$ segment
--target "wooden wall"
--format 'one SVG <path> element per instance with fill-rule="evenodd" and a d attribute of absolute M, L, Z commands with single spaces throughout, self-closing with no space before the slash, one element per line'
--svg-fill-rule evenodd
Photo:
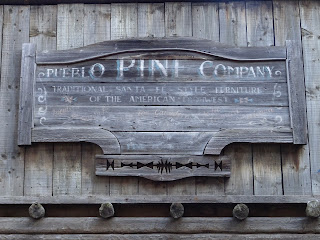
<path fill-rule="evenodd" d="M 43 196 L 78 195 L 211 195 L 320 195 L 320 163 L 319 159 L 320 147 L 320 58 L 320 1 L 289 1 L 275 0 L 273 1 L 227 1 L 199 3 L 184 2 L 180 3 L 153 3 L 75 4 L 19 6 L 8 5 L 0 6 L 0 59 L 1 63 L 0 124 L 0 196 Z M 190 36 L 209 39 L 236 46 L 284 46 L 287 39 L 298 40 L 297 46 L 303 53 L 306 89 L 309 142 L 307 146 L 300 146 L 273 144 L 233 144 L 225 148 L 224 154 L 232 157 L 232 171 L 230 179 L 191 178 L 167 183 L 156 183 L 148 180 L 131 177 L 121 178 L 95 177 L 94 154 L 101 154 L 101 150 L 93 144 L 77 143 L 34 144 L 30 147 L 18 148 L 17 143 L 17 117 L 21 51 L 22 43 L 28 42 L 37 43 L 37 50 L 52 49 L 66 49 L 80 47 L 97 42 L 112 39 L 142 37 L 163 37 L 165 36 Z"/>

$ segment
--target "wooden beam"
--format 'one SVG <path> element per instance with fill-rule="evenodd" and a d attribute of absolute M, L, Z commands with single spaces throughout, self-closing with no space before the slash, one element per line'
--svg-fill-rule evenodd
<path fill-rule="evenodd" d="M 178 220 L 174 220 L 170 217 L 151 217 L 143 218 L 121 217 L 116 217 L 106 220 L 96 217 L 62 217 L 42 218 L 35 223 L 33 219 L 25 217 L 20 218 L 8 217 L 0 217 L 0 234 L 86 234 L 135 234 L 168 233 L 185 234 L 208 233 L 236 233 L 245 234 L 268 233 L 320 233 L 320 219 L 311 220 L 305 217 L 256 217 L 248 218 L 244 221 L 238 221 L 231 217 L 224 217 L 220 218 L 212 217 L 191 217 L 181 218 Z"/>
<path fill-rule="evenodd" d="M 108 202 L 120 204 L 133 204 L 137 203 L 142 204 L 146 203 L 151 204 L 165 204 L 174 202 L 187 203 L 210 204 L 235 204 L 239 203 L 254 204 L 305 204 L 309 201 L 314 200 L 320 200 L 320 196 L 301 195 L 299 196 L 270 196 L 228 195 L 197 195 L 199 196 L 191 195 L 178 196 L 173 195 L 169 196 L 145 195 L 133 195 L 111 196 L 84 196 L 86 195 L 80 196 L 71 195 L 67 196 L 43 196 L 39 197 L 33 196 L 24 196 L 0 197 L 0 205 L 17 204 L 30 204 L 37 202 L 44 204 L 100 204 L 104 202 Z"/>

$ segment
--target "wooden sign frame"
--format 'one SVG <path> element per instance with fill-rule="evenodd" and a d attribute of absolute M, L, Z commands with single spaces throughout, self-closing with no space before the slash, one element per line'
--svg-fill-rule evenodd
<path fill-rule="evenodd" d="M 307 144 L 305 91 L 302 58 L 293 41 L 286 41 L 286 47 L 265 47 L 235 48 L 208 40 L 189 38 L 168 38 L 150 39 L 146 38 L 109 41 L 71 50 L 36 52 L 35 44 L 27 43 L 23 45 L 21 71 L 18 140 L 18 145 L 30 145 L 34 142 L 90 142 L 100 146 L 104 155 L 97 156 L 96 174 L 104 176 L 138 176 L 159 181 L 168 181 L 195 176 L 211 176 L 226 177 L 230 175 L 230 160 L 223 156 L 217 156 L 225 146 L 234 142 Z M 145 90 L 139 95 L 138 90 Z"/>

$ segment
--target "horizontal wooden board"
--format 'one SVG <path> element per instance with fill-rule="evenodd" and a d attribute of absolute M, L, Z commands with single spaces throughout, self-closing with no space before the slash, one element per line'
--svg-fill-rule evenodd
<path fill-rule="evenodd" d="M 285 61 L 246 61 L 214 60 L 210 58 L 199 60 L 194 60 L 192 56 L 187 60 L 178 59 L 172 60 L 170 56 L 166 59 L 159 60 L 156 55 L 151 59 L 136 59 L 132 57 L 128 59 L 115 59 L 111 60 L 97 59 L 74 64 L 52 65 L 38 65 L 36 71 L 37 81 L 44 81 L 81 82 L 129 82 L 190 81 L 263 81 L 286 82 L 286 65 Z M 187 54 L 177 52 L 176 55 L 183 54 Z"/>
<path fill-rule="evenodd" d="M 127 39 L 102 42 L 81 48 L 61 51 L 45 51 L 37 54 L 36 61 L 39 64 L 45 64 L 68 63 L 77 62 L 122 53 L 131 53 L 147 51 L 152 52 L 168 50 L 185 51 L 201 53 L 210 56 L 215 56 L 233 60 L 256 60 L 260 61 L 267 60 L 281 60 L 286 59 L 286 47 L 254 47 L 250 48 L 242 47 L 233 47 L 207 40 L 188 37 L 157 38 Z"/>
<path fill-rule="evenodd" d="M 53 234 L 41 235 L 43 234 L 32 235 L 33 240 L 75 240 L 73 239 L 82 240 L 102 240 L 100 239 L 109 240 L 149 240 L 168 240 L 172 239 L 179 240 L 192 240 L 196 239 L 201 240 L 251 240 L 255 239 L 272 240 L 312 240 L 320 236 L 312 234 L 252 234 L 248 235 L 230 234 L 208 234 L 202 233 L 204 234 L 75 234 Z M 23 234 L 14 234 L 6 235 L 0 234 L 0 239 L 5 240 L 29 240 L 31 235 Z"/>
<path fill-rule="evenodd" d="M 221 129 L 255 129 L 279 127 L 290 127 L 289 114 L 288 107 L 246 107 L 216 106 L 212 107 L 198 106 L 183 107 L 183 106 L 158 107 L 152 106 L 126 107 L 114 107 L 76 107 L 72 106 L 62 107 L 36 105 L 35 112 L 35 126 L 62 127 L 101 127 L 110 131 L 208 131 L 217 131 Z"/>
<path fill-rule="evenodd" d="M 205 82 L 193 83 L 179 83 L 175 82 L 165 83 L 90 83 L 40 83 L 38 82 L 35 87 L 35 101 L 38 105 L 65 106 L 139 106 L 155 105 L 157 106 L 172 105 L 187 105 L 194 106 L 217 105 L 229 105 L 240 106 L 244 105 L 277 106 L 288 106 L 288 92 L 286 83 L 235 83 L 215 82 L 209 83 Z M 44 94 L 46 101 L 43 99 Z"/>
<path fill-rule="evenodd" d="M 127 176 L 136 176 L 158 181 L 170 181 L 190 177 L 200 176 L 217 177 L 226 177 L 230 176 L 230 169 L 231 161 L 228 157 L 200 156 L 176 155 L 100 155 L 96 157 L 96 175 L 101 176 L 116 176 L 120 177 Z"/>
<path fill-rule="evenodd" d="M 186 234 L 207 233 L 240 233 L 244 234 L 263 233 L 310 233 L 320 233 L 319 219 L 311 220 L 305 217 L 250 217 L 243 221 L 239 221 L 231 217 L 223 217 L 219 218 L 215 217 L 185 217 L 175 220 L 171 218 L 159 217 L 136 218 L 124 217 L 115 217 L 108 220 L 94 217 L 59 217 L 45 218 L 36 221 L 31 218 L 21 217 L 23 218 L 2 217 L 0 220 L 0 234 L 85 234 L 100 234 L 104 233 L 119 234 L 166 233 Z"/>
<path fill-rule="evenodd" d="M 247 195 L 178 195 L 180 196 L 172 195 L 127 195 L 115 196 L 93 195 L 95 196 L 87 195 L 62 195 L 58 196 L 0 196 L 0 204 L 3 205 L 18 204 L 16 205 L 24 204 L 28 205 L 37 202 L 44 204 L 58 204 L 62 205 L 79 204 L 99 204 L 106 202 L 125 204 L 141 204 L 145 203 L 156 204 L 166 204 L 176 202 L 184 203 L 213 204 L 235 204 L 239 203 L 254 204 L 305 204 L 309 201 L 314 200 L 320 200 L 320 196 L 302 195 L 277 195 L 279 196 L 271 195 L 266 196 L 260 195 L 261 196 Z"/>

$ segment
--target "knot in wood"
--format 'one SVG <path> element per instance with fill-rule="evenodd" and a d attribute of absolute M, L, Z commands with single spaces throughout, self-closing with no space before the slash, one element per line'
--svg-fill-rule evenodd
<path fill-rule="evenodd" d="M 177 219 L 182 217 L 184 213 L 184 206 L 180 203 L 172 203 L 170 207 L 170 214 L 173 218 Z"/>
<path fill-rule="evenodd" d="M 307 203 L 306 211 L 306 215 L 309 217 L 314 218 L 318 218 L 320 215 L 320 202 L 317 200 L 312 200 Z"/>
<path fill-rule="evenodd" d="M 239 220 L 243 220 L 247 218 L 249 214 L 249 209 L 247 205 L 243 204 L 238 204 L 234 207 L 233 212 L 233 217 L 234 217 Z"/>
<path fill-rule="evenodd" d="M 43 217 L 44 217 L 45 213 L 45 210 L 43 206 L 37 202 L 33 203 L 29 208 L 29 213 L 30 217 L 31 217 L 35 219 L 39 219 Z"/>
<path fill-rule="evenodd" d="M 108 202 L 109 203 L 105 203 L 101 204 L 100 208 L 99 209 L 99 213 L 102 218 L 109 218 L 113 216 L 114 216 L 114 208 L 112 204 Z"/>

